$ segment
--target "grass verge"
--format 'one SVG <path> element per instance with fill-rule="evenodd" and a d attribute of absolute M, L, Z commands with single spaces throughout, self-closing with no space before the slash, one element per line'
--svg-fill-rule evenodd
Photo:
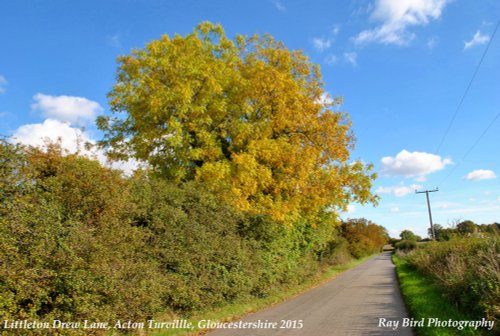
<path fill-rule="evenodd" d="M 406 262 L 393 253 L 392 260 L 396 266 L 396 270 L 404 300 L 411 317 L 416 320 L 421 320 L 423 317 L 427 322 L 429 318 L 437 318 L 442 321 L 447 321 L 450 319 L 453 321 L 473 321 L 478 319 L 460 311 L 451 303 L 444 298 L 440 289 L 433 281 L 414 269 Z M 485 335 L 483 331 L 465 327 L 462 331 L 455 328 L 419 327 L 415 328 L 417 336 L 424 336 Z"/>
<path fill-rule="evenodd" d="M 174 328 L 159 330 L 151 334 L 155 336 L 171 336 L 198 335 L 205 332 L 197 327 L 199 320 L 208 320 L 224 322 L 235 320 L 245 315 L 285 301 L 294 297 L 308 290 L 316 287 L 334 278 L 341 273 L 347 270 L 355 267 L 366 261 L 375 255 L 367 257 L 353 260 L 345 264 L 332 266 L 326 269 L 320 274 L 311 278 L 300 285 L 291 287 L 264 298 L 254 298 L 236 302 L 208 311 L 200 312 L 186 320 L 196 327 L 192 330 L 178 329 Z M 159 317 L 158 321 L 165 321 L 172 320 L 171 316 L 167 317 Z"/>

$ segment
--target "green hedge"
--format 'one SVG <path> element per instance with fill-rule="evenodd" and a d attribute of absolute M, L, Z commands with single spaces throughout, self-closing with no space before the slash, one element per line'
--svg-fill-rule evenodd
<path fill-rule="evenodd" d="M 402 294 L 410 315 L 414 320 L 419 321 L 423 319 L 428 321 L 429 318 L 436 318 L 442 321 L 462 321 L 475 320 L 475 317 L 460 310 L 443 296 L 442 288 L 433 279 L 428 276 L 423 274 L 408 263 L 400 252 L 392 255 L 393 262 L 396 266 L 396 270 Z M 474 335 L 476 336 L 488 334 L 485 329 L 476 329 L 469 327 L 459 330 L 455 327 L 446 327 L 428 326 L 427 323 L 423 326 L 414 328 L 415 334 L 419 336 L 439 336 Z"/>
<path fill-rule="evenodd" d="M 243 214 L 220 202 L 219 198 L 193 183 L 176 184 L 145 172 L 139 172 L 130 177 L 123 177 L 120 172 L 104 168 L 96 161 L 75 155 L 65 155 L 57 145 L 52 145 L 45 151 L 17 147 L 0 141 L 0 320 L 27 320 L 47 321 L 58 319 L 69 321 L 114 321 L 118 319 L 140 321 L 170 312 L 186 317 L 198 310 L 213 308 L 242 298 L 267 296 L 272 292 L 304 281 L 325 264 L 345 263 L 350 257 L 348 240 L 343 236 L 338 219 L 330 212 L 319 214 L 313 224 L 303 218 L 291 227 L 257 214 Z"/>
<path fill-rule="evenodd" d="M 499 332 L 500 312 L 500 269 L 499 265 L 500 255 L 500 238 L 494 235 L 490 236 L 486 235 L 481 238 L 463 238 L 442 242 L 432 242 L 408 254 L 406 259 L 411 265 L 434 279 L 449 300 L 465 311 L 469 312 L 479 318 L 484 317 L 495 322 L 496 331 Z"/>

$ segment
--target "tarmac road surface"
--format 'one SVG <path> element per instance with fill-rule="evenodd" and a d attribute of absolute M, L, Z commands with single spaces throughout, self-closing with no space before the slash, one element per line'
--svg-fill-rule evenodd
<path fill-rule="evenodd" d="M 287 301 L 252 314 L 248 315 L 235 323 L 240 323 L 238 328 L 230 329 L 219 328 L 208 334 L 212 336 L 246 335 L 250 336 L 285 335 L 323 336 L 328 335 L 346 336 L 351 335 L 413 335 L 411 328 L 402 326 L 404 318 L 408 317 L 399 289 L 395 273 L 395 268 L 391 261 L 390 252 L 385 252 L 356 267 L 341 274 L 334 279 L 324 284 Z M 394 328 L 397 321 L 399 326 Z"/>

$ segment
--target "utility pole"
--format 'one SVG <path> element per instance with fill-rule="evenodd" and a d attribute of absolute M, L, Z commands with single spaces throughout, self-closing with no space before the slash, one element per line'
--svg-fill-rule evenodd
<path fill-rule="evenodd" d="M 436 192 L 440 190 L 437 188 L 433 190 L 427 190 L 419 192 L 416 190 L 415 189 L 415 193 L 419 194 L 420 193 L 425 193 L 426 195 L 428 209 L 430 225 L 432 236 L 432 240 L 435 240 L 435 234 L 432 217 L 430 204 L 429 197 L 429 193 L 432 192 Z"/>

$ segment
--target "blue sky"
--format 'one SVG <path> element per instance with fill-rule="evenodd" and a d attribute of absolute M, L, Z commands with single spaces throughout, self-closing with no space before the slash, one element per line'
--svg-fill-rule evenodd
<path fill-rule="evenodd" d="M 487 0 L 316 1 L 267 0 L 255 1 L 202 0 L 180 1 L 95 1 L 0 1 L 0 134 L 31 144 L 41 143 L 40 137 L 60 135 L 66 147 L 74 149 L 75 132 L 85 139 L 100 139 L 92 121 L 97 115 L 109 113 L 106 95 L 114 82 L 117 56 L 141 47 L 164 34 L 187 34 L 200 22 L 206 20 L 221 23 L 230 37 L 236 34 L 270 33 L 292 49 L 301 49 L 321 66 L 326 89 L 331 95 L 344 97 L 343 110 L 350 113 L 357 142 L 352 158 L 374 163 L 379 176 L 373 188 L 382 198 L 377 208 L 353 204 L 345 217 L 365 217 L 385 226 L 394 237 L 403 229 L 410 229 L 425 237 L 428 223 L 425 194 L 415 195 L 413 190 L 439 187 L 440 191 L 431 194 L 434 222 L 446 225 L 460 219 L 470 219 L 479 223 L 500 222 L 500 119 L 495 121 L 468 155 L 464 156 L 500 111 L 500 37 L 491 38 L 500 16 L 500 1 Z M 488 43 L 489 49 L 443 143 L 439 145 Z"/>

